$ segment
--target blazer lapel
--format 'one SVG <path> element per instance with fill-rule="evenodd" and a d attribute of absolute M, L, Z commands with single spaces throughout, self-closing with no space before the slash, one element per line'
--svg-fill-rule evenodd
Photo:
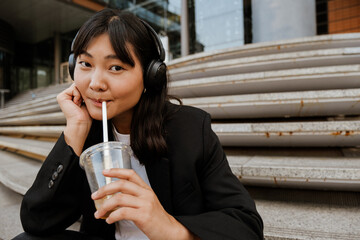
<path fill-rule="evenodd" d="M 173 213 L 172 199 L 171 194 L 171 184 L 170 167 L 170 163 L 168 158 L 161 158 L 151 162 L 151 163 L 146 165 L 146 171 L 152 188 L 164 208 L 169 214 Z"/>

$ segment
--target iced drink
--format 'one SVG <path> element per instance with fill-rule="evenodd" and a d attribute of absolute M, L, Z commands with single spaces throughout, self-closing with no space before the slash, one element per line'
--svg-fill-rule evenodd
<path fill-rule="evenodd" d="M 105 177 L 102 173 L 103 169 L 119 168 L 124 168 L 131 169 L 131 150 L 129 146 L 120 142 L 104 142 L 93 146 L 87 149 L 81 154 L 80 159 L 80 166 L 85 170 L 90 189 L 92 193 L 96 191 L 101 187 L 114 181 L 119 180 L 116 178 Z M 109 198 L 112 196 L 108 196 L 103 199 L 95 200 L 95 206 L 98 210 L 105 198 Z M 111 213 L 108 211 L 105 218 Z"/>

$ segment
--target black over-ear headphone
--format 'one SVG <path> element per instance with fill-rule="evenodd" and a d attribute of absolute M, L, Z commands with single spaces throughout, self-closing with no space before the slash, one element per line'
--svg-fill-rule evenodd
<path fill-rule="evenodd" d="M 74 73 L 76 62 L 76 60 L 74 56 L 74 44 L 79 32 L 77 32 L 72 42 L 71 46 L 71 50 L 68 61 L 68 65 L 69 73 L 72 79 L 74 80 Z"/>
<path fill-rule="evenodd" d="M 151 90 L 159 91 L 163 88 L 166 81 L 166 64 L 164 63 L 165 57 L 165 51 L 161 41 L 158 35 L 152 27 L 146 22 L 140 19 L 144 26 L 147 28 L 156 44 L 159 54 L 159 59 L 152 60 L 144 72 L 144 84 L 146 89 Z M 68 62 L 69 68 L 69 72 L 72 79 L 74 79 L 74 73 L 76 62 L 74 55 L 74 43 L 77 37 L 78 33 L 77 33 L 72 42 L 71 47 L 71 51 Z"/>

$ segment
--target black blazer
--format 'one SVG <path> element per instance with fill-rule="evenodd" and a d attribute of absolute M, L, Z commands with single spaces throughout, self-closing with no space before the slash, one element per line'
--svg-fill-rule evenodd
<path fill-rule="evenodd" d="M 232 174 L 225 155 L 216 134 L 211 130 L 211 119 L 207 112 L 191 107 L 168 104 L 168 110 L 174 112 L 171 118 L 166 121 L 165 128 L 168 151 L 167 157 L 153 161 L 145 166 L 150 183 L 158 198 L 166 211 L 172 215 L 192 232 L 202 239 L 247 239 L 263 239 L 263 224 L 253 201 L 246 190 L 236 177 Z M 21 208 L 21 220 L 25 231 L 37 235 L 46 235 L 61 232 L 81 217 L 81 231 L 108 239 L 114 239 L 115 233 L 115 224 L 108 225 L 104 220 L 98 220 L 94 218 L 95 207 L 90 192 L 84 171 L 79 166 L 79 158 L 65 142 L 63 134 L 61 135 L 39 172 L 33 185 L 24 196 Z M 88 147 L 102 141 L 102 129 L 100 121 L 94 121 L 84 148 Z M 113 137 L 112 132 L 108 131 L 111 140 Z"/>

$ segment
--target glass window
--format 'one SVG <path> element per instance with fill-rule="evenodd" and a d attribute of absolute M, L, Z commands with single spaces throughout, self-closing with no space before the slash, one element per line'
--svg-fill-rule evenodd
<path fill-rule="evenodd" d="M 19 67 L 18 70 L 18 83 L 19 83 L 18 87 L 18 91 L 21 92 L 27 90 L 31 88 L 31 68 Z"/>
<path fill-rule="evenodd" d="M 243 0 L 227 0 L 223 1 L 211 0 L 194 0 L 194 9 L 191 9 L 191 4 L 189 13 L 190 19 L 193 13 L 194 16 L 194 26 L 190 28 L 191 37 L 196 40 L 196 47 L 192 52 L 207 51 L 221 49 L 243 45 L 244 41 Z M 190 20 L 189 25 L 192 24 Z"/>
<path fill-rule="evenodd" d="M 36 81 L 37 87 L 44 87 L 50 85 L 51 83 L 52 78 L 50 77 L 52 76 L 51 72 L 51 68 L 42 66 L 38 66 L 40 67 L 37 67 L 36 77 Z"/>
<path fill-rule="evenodd" d="M 180 32 L 180 28 L 181 0 L 169 0 L 147 1 L 139 1 L 141 0 L 133 1 L 129 1 L 109 0 L 104 2 L 108 4 L 108 7 L 114 8 L 118 8 L 126 10 L 131 12 L 148 22 L 161 37 L 164 41 L 163 40 L 164 47 L 167 52 L 167 61 L 181 56 Z"/>

